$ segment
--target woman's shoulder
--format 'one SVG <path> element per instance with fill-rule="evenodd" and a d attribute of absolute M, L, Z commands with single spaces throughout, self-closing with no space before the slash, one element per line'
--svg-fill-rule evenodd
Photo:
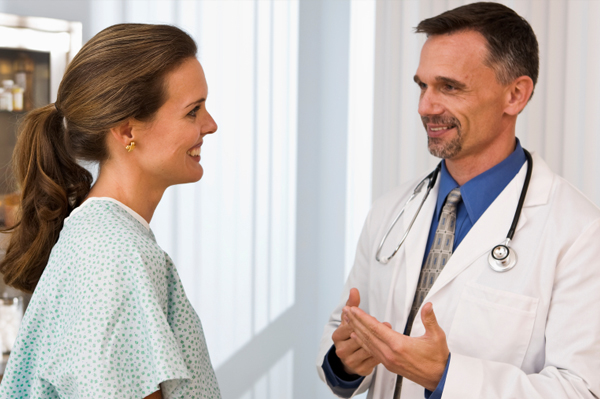
<path fill-rule="evenodd" d="M 70 252 L 82 255 L 90 251 L 94 252 L 101 251 L 112 251 L 118 253 L 134 255 L 150 251 L 161 255 L 162 250 L 158 245 L 154 236 L 147 222 L 130 209 L 114 200 L 101 198 L 96 198 L 87 201 L 79 207 L 75 209 L 65 221 L 58 241 L 54 250 L 66 246 Z"/>
<path fill-rule="evenodd" d="M 58 241 L 53 248 L 45 271 L 40 281 L 41 285 L 52 275 L 67 273 L 70 280 L 75 283 L 95 280 L 99 278 L 117 273 L 121 276 L 145 276 L 150 280 L 165 278 L 166 271 L 166 255 L 157 243 L 150 229 L 123 207 L 115 202 L 106 200 L 93 200 L 74 210 L 65 222 Z"/>
<path fill-rule="evenodd" d="M 110 231 L 114 233 L 124 232 L 130 235 L 137 233 L 150 238 L 155 241 L 152 233 L 148 224 L 142 217 L 126 206 L 118 201 L 111 198 L 90 198 L 77 208 L 72 211 L 69 217 L 65 219 L 64 228 L 87 232 Z"/>

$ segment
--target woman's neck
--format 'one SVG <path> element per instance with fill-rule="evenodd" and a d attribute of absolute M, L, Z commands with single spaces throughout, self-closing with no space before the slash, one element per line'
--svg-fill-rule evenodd
<path fill-rule="evenodd" d="M 148 181 L 139 170 L 126 170 L 113 162 L 107 162 L 100 167 L 99 175 L 90 192 L 87 197 L 109 197 L 117 200 L 130 208 L 141 216 L 149 223 L 153 216 L 155 210 L 163 195 L 166 188 L 151 187 Z"/>

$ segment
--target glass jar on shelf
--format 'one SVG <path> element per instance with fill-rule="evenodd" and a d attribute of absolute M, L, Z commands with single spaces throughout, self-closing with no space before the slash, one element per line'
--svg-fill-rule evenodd
<path fill-rule="evenodd" d="M 18 192 L 15 192 L 3 195 L 0 195 L 0 227 L 7 228 L 12 228 L 17 222 L 17 215 L 20 198 L 20 194 Z M 0 244 L 0 250 L 2 249 Z"/>
<path fill-rule="evenodd" d="M 18 333 L 20 324 L 23 316 L 23 297 L 0 297 L 0 338 L 2 354 L 9 354 L 12 350 L 14 344 Z"/>
<path fill-rule="evenodd" d="M 13 111 L 13 100 L 12 89 L 8 90 L 4 89 L 5 88 L 0 88 L 0 111 Z"/>
<path fill-rule="evenodd" d="M 12 90 L 13 100 L 13 111 L 19 111 L 17 112 L 23 111 L 24 107 L 24 89 L 18 86 L 13 86 Z"/>
<path fill-rule="evenodd" d="M 12 79 L 13 75 L 13 64 L 10 59 L 4 58 L 0 58 L 0 80 L 8 79 Z"/>
<path fill-rule="evenodd" d="M 23 89 L 24 104 L 23 109 L 27 111 L 33 109 L 33 78 L 35 67 L 35 62 L 26 52 L 20 52 L 13 63 L 12 68 L 16 85 Z"/>

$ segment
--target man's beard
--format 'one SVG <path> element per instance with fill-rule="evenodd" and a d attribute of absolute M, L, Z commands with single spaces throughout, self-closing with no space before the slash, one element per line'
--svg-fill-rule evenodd
<path fill-rule="evenodd" d="M 444 159 L 448 159 L 452 158 L 461 152 L 462 148 L 462 143 L 460 130 L 457 128 L 457 136 L 453 138 L 448 142 L 444 142 L 443 138 L 436 138 L 428 137 L 428 148 L 430 153 L 436 157 Z"/>
<path fill-rule="evenodd" d="M 447 143 L 442 137 L 428 137 L 428 149 L 431 154 L 439 158 L 448 159 L 453 157 L 460 153 L 462 149 L 462 138 L 460 121 L 454 117 L 432 116 L 422 116 L 422 120 L 425 127 L 427 130 L 427 123 L 447 125 L 453 125 L 458 134 Z"/>

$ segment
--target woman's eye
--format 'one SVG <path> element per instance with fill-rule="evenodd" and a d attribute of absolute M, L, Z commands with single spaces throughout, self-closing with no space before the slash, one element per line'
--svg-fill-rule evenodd
<path fill-rule="evenodd" d="M 197 113 L 200 108 L 199 104 L 198 106 L 194 107 L 195 108 L 191 110 L 188 114 L 190 116 L 195 117 Z"/>

